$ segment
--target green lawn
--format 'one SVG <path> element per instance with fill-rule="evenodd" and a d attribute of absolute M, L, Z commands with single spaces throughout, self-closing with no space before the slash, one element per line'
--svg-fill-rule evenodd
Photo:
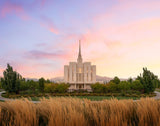
<path fill-rule="evenodd" d="M 110 96 L 72 96 L 70 97 L 76 98 L 85 99 L 83 98 L 88 99 L 92 101 L 101 101 L 102 100 L 115 98 L 119 100 L 124 99 L 131 99 L 136 100 L 141 98 L 137 97 L 127 97 L 123 96 L 125 97 L 121 96 L 114 97 Z M 35 101 L 39 101 L 42 97 L 31 97 L 31 100 Z M 57 97 L 53 97 L 51 98 L 62 97 L 60 96 L 55 96 Z M 44 98 L 48 98 L 50 97 L 46 97 Z M 67 95 L 66 97 L 68 97 Z"/>

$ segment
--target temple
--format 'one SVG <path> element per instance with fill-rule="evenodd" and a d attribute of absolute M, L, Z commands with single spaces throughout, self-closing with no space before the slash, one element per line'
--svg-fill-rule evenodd
<path fill-rule="evenodd" d="M 79 89 L 91 91 L 91 84 L 94 84 L 96 81 L 96 67 L 95 65 L 91 65 L 91 62 L 83 62 L 82 56 L 81 53 L 81 43 L 79 40 L 79 51 L 78 55 L 77 62 L 69 62 L 69 65 L 65 65 L 64 68 L 64 79 L 65 83 L 69 83 L 70 85 L 69 89 L 70 91 L 79 90 Z"/>

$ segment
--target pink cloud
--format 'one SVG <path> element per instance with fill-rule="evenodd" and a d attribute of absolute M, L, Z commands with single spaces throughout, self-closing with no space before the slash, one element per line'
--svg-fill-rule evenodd
<path fill-rule="evenodd" d="M 42 0 L 41 3 L 42 8 L 45 4 L 46 4 L 47 0 Z"/>
<path fill-rule="evenodd" d="M 13 14 L 19 17 L 23 20 L 29 20 L 30 18 L 25 12 L 23 7 L 20 5 L 12 3 L 7 1 L 2 7 L 2 9 L 0 11 L 0 16 L 3 18 L 11 14 Z"/>
<path fill-rule="evenodd" d="M 43 16 L 41 18 L 42 21 L 40 23 L 41 26 L 46 28 L 47 29 L 51 32 L 55 34 L 58 34 L 60 32 L 58 30 L 51 19 L 47 17 Z"/>
<path fill-rule="evenodd" d="M 0 65 L 0 77 L 4 75 L 3 74 L 4 68 L 3 69 Z"/>
<path fill-rule="evenodd" d="M 62 51 L 48 52 L 41 51 L 35 50 L 31 50 L 33 51 L 26 52 L 28 53 L 24 55 L 27 55 L 27 58 L 36 59 L 53 59 L 51 60 L 56 59 L 58 58 L 59 59 L 64 59 L 62 58 L 67 57 L 67 53 Z"/>
<path fill-rule="evenodd" d="M 62 64 L 60 68 L 56 68 L 56 64 L 55 66 L 53 61 L 53 63 L 36 63 L 32 61 L 32 62 L 27 61 L 29 62 L 25 63 L 21 63 L 11 64 L 14 69 L 15 70 L 23 76 L 23 77 L 28 78 L 37 78 L 37 79 L 41 77 L 45 77 L 43 78 L 47 79 L 50 78 L 48 79 L 58 76 L 62 76 L 63 74 L 63 66 Z"/>

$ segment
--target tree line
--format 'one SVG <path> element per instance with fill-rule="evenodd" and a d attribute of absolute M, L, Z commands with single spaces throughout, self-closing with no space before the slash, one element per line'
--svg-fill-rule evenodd
<path fill-rule="evenodd" d="M 147 68 L 143 68 L 143 73 L 138 76 L 137 77 L 137 78 L 133 80 L 132 78 L 127 79 L 129 80 L 123 81 L 119 81 L 121 80 L 117 77 L 116 77 L 108 83 L 106 84 L 102 84 L 98 83 L 91 85 L 93 92 L 98 93 L 102 92 L 100 93 L 117 92 L 135 92 L 139 91 L 141 93 L 149 93 L 154 91 L 156 89 L 154 88 L 159 88 L 160 86 L 160 79 L 159 81 L 158 76 L 154 75 L 151 71 L 147 70 Z"/>
<path fill-rule="evenodd" d="M 45 80 L 43 77 L 41 78 L 37 81 L 31 80 L 27 80 L 24 78 L 17 72 L 13 70 L 12 65 L 11 67 L 8 63 L 6 69 L 3 73 L 3 75 L 4 77 L 0 79 L 1 80 L 0 83 L 1 87 L 7 91 L 9 93 L 13 93 L 20 94 L 18 93 L 31 94 L 45 93 L 62 93 L 67 92 L 67 90 L 69 86 L 70 85 L 62 83 L 60 84 L 54 83 L 49 80 L 50 79 Z"/>
<path fill-rule="evenodd" d="M 0 86 L 5 89 L 8 93 L 14 93 L 18 94 L 20 93 L 29 94 L 48 93 L 63 93 L 67 92 L 68 88 L 69 88 L 69 84 L 67 84 L 63 83 L 59 84 L 52 82 L 51 83 L 49 79 L 45 80 L 44 78 L 41 78 L 37 81 L 31 80 L 27 80 L 21 76 L 18 72 L 14 71 L 12 67 L 8 64 L 6 69 L 3 73 L 3 78 L 0 79 Z M 92 91 L 95 93 L 103 93 L 122 92 L 126 93 L 128 92 L 133 93 L 131 92 L 148 93 L 153 92 L 155 89 L 160 87 L 160 82 L 158 78 L 159 77 L 155 75 L 150 71 L 146 69 L 148 68 L 143 68 L 143 73 L 138 76 L 134 79 L 130 78 L 128 80 L 122 81 L 117 77 L 116 77 L 112 80 L 106 84 L 104 84 L 96 83 L 91 85 Z"/>

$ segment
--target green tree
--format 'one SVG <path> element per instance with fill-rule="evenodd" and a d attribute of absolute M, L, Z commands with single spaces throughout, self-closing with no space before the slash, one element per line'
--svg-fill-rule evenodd
<path fill-rule="evenodd" d="M 144 87 L 143 86 L 139 80 L 136 80 L 132 82 L 131 87 L 133 90 L 137 90 L 142 91 Z"/>
<path fill-rule="evenodd" d="M 91 85 L 91 87 L 94 93 L 103 93 L 104 91 L 104 85 L 97 82 L 97 83 Z"/>
<path fill-rule="evenodd" d="M 153 92 L 155 89 L 155 82 L 158 81 L 158 77 L 153 74 L 153 73 L 148 70 L 146 69 L 148 68 L 143 68 L 143 74 L 139 74 L 141 75 L 137 77 L 137 80 L 139 80 L 141 84 L 142 84 L 144 88 L 144 92 L 147 93 Z"/>
<path fill-rule="evenodd" d="M 51 84 L 47 84 L 49 83 L 45 84 L 44 91 L 47 93 L 55 93 L 56 92 L 56 88 L 58 84 L 50 83 Z"/>
<path fill-rule="evenodd" d="M 1 81 L 1 77 L 0 80 L 0 88 L 2 88 Z"/>
<path fill-rule="evenodd" d="M 115 78 L 109 82 L 112 82 L 116 84 L 119 84 L 120 83 L 120 79 L 116 76 L 117 77 L 113 77 Z"/>
<path fill-rule="evenodd" d="M 69 85 L 67 84 L 61 83 L 63 84 L 57 84 L 55 91 L 55 92 L 59 93 L 63 93 L 67 92 L 67 91 L 69 87 Z"/>
<path fill-rule="evenodd" d="M 28 83 L 24 80 L 20 82 L 20 91 L 24 91 L 29 89 L 29 87 Z"/>
<path fill-rule="evenodd" d="M 118 85 L 111 81 L 110 83 L 109 81 L 109 90 L 112 92 L 116 92 L 118 89 Z"/>
<path fill-rule="evenodd" d="M 35 90 L 39 88 L 39 83 L 33 80 L 28 80 L 27 79 L 26 84 L 29 90 L 33 91 L 29 93 L 35 93 L 37 91 Z"/>
<path fill-rule="evenodd" d="M 130 77 L 127 81 L 130 83 L 134 82 L 132 81 L 134 80 Z"/>
<path fill-rule="evenodd" d="M 9 92 L 13 92 L 17 94 L 19 93 L 20 85 L 20 81 L 22 80 L 22 76 L 15 71 L 13 71 L 13 69 L 8 63 L 7 65 L 7 69 L 3 72 L 3 76 L 5 77 L 1 78 L 1 80 L 2 86 L 5 90 Z"/>
<path fill-rule="evenodd" d="M 131 86 L 129 82 L 125 81 L 121 81 L 119 85 L 118 84 L 118 89 L 122 91 L 123 91 L 127 92 L 125 91 L 130 90 Z"/>
<path fill-rule="evenodd" d="M 46 83 L 50 83 L 52 82 L 48 79 L 44 82 Z"/>
<path fill-rule="evenodd" d="M 39 81 L 39 88 L 41 92 L 44 92 L 44 87 L 45 79 L 44 78 L 40 78 Z"/>

